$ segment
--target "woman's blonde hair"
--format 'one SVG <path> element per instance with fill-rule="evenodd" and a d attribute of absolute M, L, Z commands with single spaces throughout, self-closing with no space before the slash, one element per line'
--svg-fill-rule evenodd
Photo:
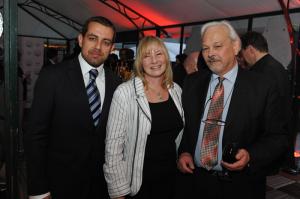
<path fill-rule="evenodd" d="M 155 44 L 162 48 L 163 53 L 166 59 L 166 71 L 165 71 L 163 80 L 162 84 L 163 88 L 169 88 L 173 86 L 173 76 L 172 69 L 169 56 L 168 51 L 163 41 L 157 37 L 153 36 L 147 36 L 140 40 L 137 50 L 136 57 L 134 64 L 134 74 L 141 79 L 146 87 L 147 87 L 147 82 L 144 77 L 144 72 L 142 64 L 144 56 L 147 54 L 148 48 L 150 45 Z"/>

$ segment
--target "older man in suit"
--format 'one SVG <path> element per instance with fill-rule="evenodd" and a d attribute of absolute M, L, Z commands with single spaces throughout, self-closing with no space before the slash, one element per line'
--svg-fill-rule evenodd
<path fill-rule="evenodd" d="M 36 85 L 34 98 L 28 123 L 28 128 L 26 134 L 26 150 L 28 170 L 28 183 L 30 198 L 47 198 L 62 199 L 71 198 L 76 199 L 99 198 L 108 198 L 107 190 L 102 168 L 104 161 L 104 143 L 106 131 L 106 124 L 111 101 L 114 90 L 119 85 L 120 81 L 108 68 L 103 69 L 103 64 L 112 50 L 114 45 L 115 29 L 114 25 L 107 19 L 98 15 L 87 20 L 83 27 L 82 33 L 78 37 L 78 41 L 81 48 L 81 53 L 74 59 L 55 65 L 43 68 Z"/>
<path fill-rule="evenodd" d="M 286 133 L 283 127 L 286 122 L 277 110 L 279 103 L 278 94 L 274 85 L 260 75 L 239 68 L 236 57 L 240 49 L 240 40 L 236 32 L 227 21 L 206 23 L 201 30 L 203 56 L 210 70 L 203 70 L 187 77 L 183 89 L 183 104 L 186 120 L 186 124 L 179 152 L 178 168 L 184 173 L 190 173 L 193 177 L 193 194 L 205 199 L 240 198 L 258 199 L 265 198 L 266 173 L 271 165 L 287 149 L 287 142 Z M 235 147 L 237 153 L 222 161 L 223 149 L 229 146 L 234 146 L 229 152 L 235 151 Z"/>

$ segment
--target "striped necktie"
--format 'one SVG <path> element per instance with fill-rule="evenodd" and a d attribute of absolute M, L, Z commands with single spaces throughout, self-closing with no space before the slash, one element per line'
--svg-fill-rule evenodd
<path fill-rule="evenodd" d="M 221 127 L 216 121 L 221 120 L 223 110 L 224 98 L 224 91 L 223 82 L 224 78 L 219 77 L 219 83 L 217 84 L 212 97 L 207 116 L 207 121 L 205 124 L 203 133 L 203 137 L 201 147 L 201 165 L 208 170 L 211 170 L 217 163 L 218 145 L 219 135 Z"/>
<path fill-rule="evenodd" d="M 101 99 L 100 94 L 97 88 L 96 81 L 95 82 L 97 75 L 98 77 L 98 73 L 97 69 L 92 69 L 89 71 L 90 77 L 89 82 L 86 88 L 89 101 L 89 104 L 92 115 L 94 126 L 96 126 L 98 125 L 101 111 Z"/>

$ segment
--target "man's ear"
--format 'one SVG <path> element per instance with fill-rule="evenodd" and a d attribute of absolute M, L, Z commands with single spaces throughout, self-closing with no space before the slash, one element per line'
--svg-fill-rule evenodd
<path fill-rule="evenodd" d="M 233 47 L 235 55 L 237 56 L 239 52 L 241 49 L 241 44 L 240 40 L 234 40 L 233 43 Z"/>
<path fill-rule="evenodd" d="M 82 45 L 83 35 L 81 34 L 79 34 L 78 37 L 77 36 L 79 46 L 82 47 Z"/>

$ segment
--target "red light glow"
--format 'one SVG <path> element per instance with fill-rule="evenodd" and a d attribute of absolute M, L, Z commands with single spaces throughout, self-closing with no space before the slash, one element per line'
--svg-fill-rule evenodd
<path fill-rule="evenodd" d="M 147 31 L 143 31 L 145 37 L 146 36 L 156 36 L 156 30 L 145 30 Z"/>
<path fill-rule="evenodd" d="M 300 158 L 300 151 L 295 151 L 294 154 L 295 159 L 296 158 Z"/>
<path fill-rule="evenodd" d="M 137 1 L 125 1 L 121 1 L 123 2 L 134 10 L 136 11 L 148 19 L 161 26 L 171 25 L 180 23 L 179 21 L 175 21 L 171 19 L 170 19 L 166 16 L 162 15 L 162 13 L 157 12 L 154 8 L 149 5 L 143 4 Z M 134 14 L 130 14 L 130 12 L 128 12 L 129 16 L 133 17 L 137 17 Z M 146 23 L 145 26 L 149 25 L 150 24 Z"/>

